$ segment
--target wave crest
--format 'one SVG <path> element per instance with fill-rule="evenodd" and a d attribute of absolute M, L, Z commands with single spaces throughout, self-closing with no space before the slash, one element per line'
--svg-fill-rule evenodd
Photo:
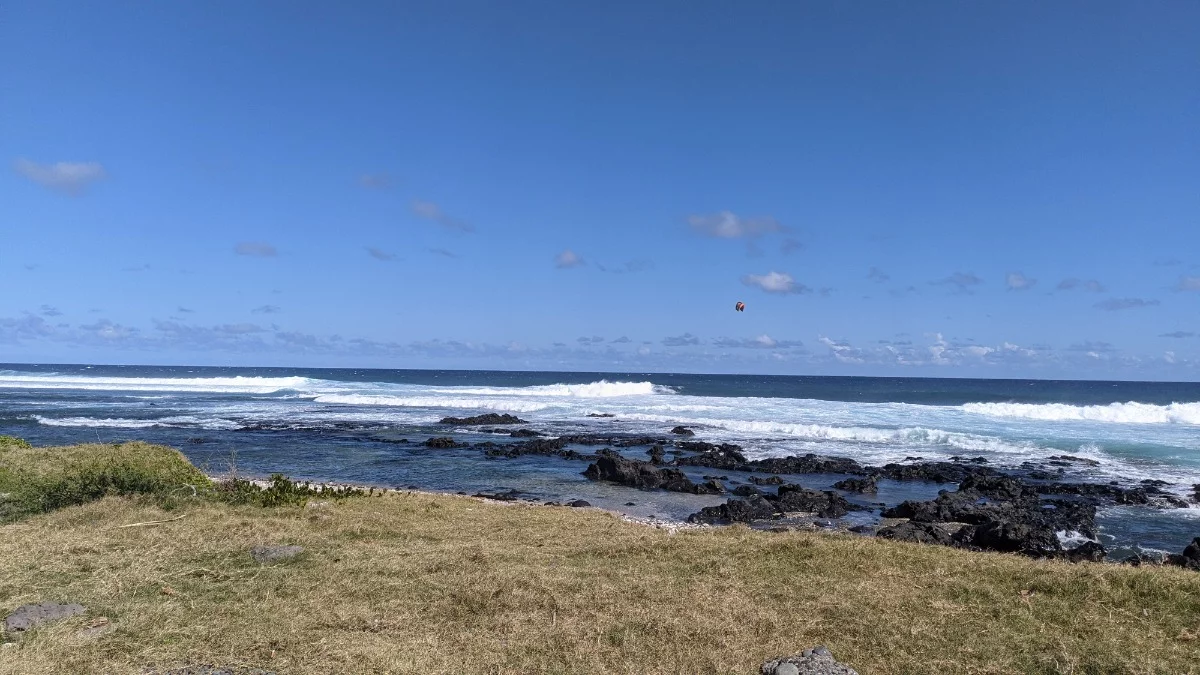
<path fill-rule="evenodd" d="M 1081 406 L 1061 403 L 1043 404 L 1008 403 L 967 403 L 960 407 L 965 412 L 990 416 L 1029 419 L 1048 421 L 1085 421 L 1124 424 L 1177 424 L 1200 425 L 1200 403 L 1173 403 L 1169 405 L 1158 405 L 1133 402 L 1104 405 Z"/>

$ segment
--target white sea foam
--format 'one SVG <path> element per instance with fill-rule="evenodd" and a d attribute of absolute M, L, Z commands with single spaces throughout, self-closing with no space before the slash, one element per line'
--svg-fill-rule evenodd
<path fill-rule="evenodd" d="M 960 406 L 965 412 L 995 417 L 1018 418 L 1048 421 L 1083 421 L 1128 424 L 1177 424 L 1200 425 L 1200 402 L 1182 403 L 1173 403 L 1169 405 L 1158 405 L 1132 402 L 1103 405 L 1081 406 L 1057 403 L 1046 404 L 1004 403 L 968 403 Z"/>
<path fill-rule="evenodd" d="M 346 405 L 467 409 L 498 410 L 516 412 L 534 412 L 548 408 L 550 404 L 533 401 L 499 398 L 462 398 L 447 396 L 411 396 L 356 394 L 322 394 L 312 400 L 317 403 Z"/>
<path fill-rule="evenodd" d="M 1088 537 L 1076 531 L 1068 531 L 1065 530 L 1056 532 L 1056 536 L 1064 548 L 1074 548 L 1085 543 L 1097 543 L 1097 540 Z"/>
<path fill-rule="evenodd" d="M 933 446 L 944 446 L 959 450 L 1001 453 L 1016 453 L 1027 455 L 1040 449 L 1036 445 L 1010 442 L 995 437 L 952 432 L 934 428 L 917 427 L 885 428 L 815 424 L 796 424 L 779 422 L 699 418 L 684 420 L 676 416 L 664 416 L 649 414 L 633 413 L 621 416 L 626 419 L 707 426 L 734 432 L 749 437 L 775 436 L 790 437 L 808 440 L 829 440 L 876 444 L 887 444 L 924 447 Z"/>
<path fill-rule="evenodd" d="M 62 427 L 79 427 L 141 429 L 160 427 L 193 427 L 211 430 L 229 430 L 239 428 L 239 424 L 228 420 L 218 419 L 204 419 L 191 416 L 181 416 L 152 419 L 102 418 L 77 417 L 52 418 L 37 415 L 33 417 L 42 425 Z"/>
<path fill-rule="evenodd" d="M 287 389 L 302 389 L 310 386 L 314 381 L 304 377 L 243 377 L 177 378 L 99 377 L 65 375 L 30 375 L 0 374 L 0 389 L 61 389 L 103 391 L 134 391 L 255 394 L 266 394 Z"/>

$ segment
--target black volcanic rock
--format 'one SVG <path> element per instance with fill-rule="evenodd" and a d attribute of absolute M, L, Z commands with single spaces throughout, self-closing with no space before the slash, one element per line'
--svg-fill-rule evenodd
<path fill-rule="evenodd" d="M 971 475 L 1001 475 L 999 471 L 987 467 L 970 465 L 951 462 L 923 462 L 916 464 L 909 464 L 889 463 L 877 471 L 884 477 L 896 480 L 923 480 L 938 483 L 957 483 Z"/>
<path fill-rule="evenodd" d="M 785 481 L 779 476 L 760 477 L 756 476 L 749 477 L 749 481 L 757 485 L 782 485 Z"/>
<path fill-rule="evenodd" d="M 984 550 L 1019 553 L 1036 557 L 1056 556 L 1062 548 L 1054 530 L 1042 524 L 1007 520 L 990 520 L 981 524 L 964 527 L 954 535 L 954 542 L 959 546 Z"/>
<path fill-rule="evenodd" d="M 936 524 L 910 521 L 880 529 L 876 532 L 876 536 L 887 539 L 917 543 L 948 545 L 953 545 L 952 535 Z"/>
<path fill-rule="evenodd" d="M 810 453 L 802 456 L 793 456 L 781 458 L 772 458 L 748 462 L 750 470 L 769 473 L 807 474 L 822 473 L 862 475 L 868 470 L 853 459 L 834 457 L 823 457 Z"/>
<path fill-rule="evenodd" d="M 628 459 L 614 453 L 598 457 L 582 474 L 590 479 L 613 482 L 632 487 L 646 489 L 660 488 L 670 491 L 697 494 L 718 494 L 725 491 L 720 485 L 713 486 L 713 481 L 697 485 L 678 469 L 659 468 L 648 462 Z"/>
<path fill-rule="evenodd" d="M 695 435 L 694 431 L 686 427 L 682 426 L 675 426 L 671 431 L 672 434 L 690 437 Z"/>
<path fill-rule="evenodd" d="M 665 463 L 664 448 L 660 445 L 654 445 L 646 452 L 650 457 L 650 462 L 656 465 L 661 465 Z"/>
<path fill-rule="evenodd" d="M 862 493 L 873 493 L 877 492 L 877 476 L 872 475 L 865 478 L 855 478 L 845 479 L 834 484 L 833 487 L 837 489 L 849 492 Z"/>
<path fill-rule="evenodd" d="M 853 510 L 863 510 L 863 508 L 848 502 L 839 494 L 828 491 L 816 491 L 793 485 L 783 485 L 778 495 L 753 494 L 746 499 L 730 499 L 724 504 L 704 508 L 688 517 L 688 522 L 714 524 L 739 522 L 744 523 L 776 519 L 789 512 L 799 512 L 814 513 L 823 518 L 838 518 Z"/>
<path fill-rule="evenodd" d="M 434 437 L 426 440 L 423 444 L 426 447 L 436 449 L 448 449 L 468 447 L 468 444 L 456 442 L 452 437 Z"/>
<path fill-rule="evenodd" d="M 519 429 L 511 432 L 509 436 L 516 438 L 533 438 L 542 436 L 543 434 L 531 429 Z"/>
<path fill-rule="evenodd" d="M 494 425 L 526 424 L 526 421 L 512 415 L 506 414 L 487 413 L 487 414 L 464 418 L 448 417 L 443 418 L 439 423 L 443 424 L 465 426 Z"/>

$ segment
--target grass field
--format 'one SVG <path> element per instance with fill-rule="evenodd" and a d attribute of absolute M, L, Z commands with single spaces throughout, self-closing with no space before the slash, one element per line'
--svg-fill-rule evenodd
<path fill-rule="evenodd" d="M 488 502 L 466 497 L 403 492 L 276 507 L 234 504 L 169 483 L 197 480 L 162 449 L 144 445 L 35 449 L 0 443 L 0 494 L 21 489 L 12 478 L 41 466 L 43 487 L 103 450 L 112 462 L 162 474 L 145 493 L 129 492 L 0 523 L 0 616 L 25 603 L 48 600 L 86 604 L 88 614 L 36 629 L 0 647 L 0 673 L 136 673 L 145 668 L 204 663 L 262 668 L 282 673 L 752 673 L 766 659 L 821 644 L 864 674 L 989 672 L 1200 673 L 1200 574 L 1182 570 L 1036 561 L 843 535 L 758 532 L 739 527 L 670 532 L 627 522 L 602 511 Z M 255 544 L 298 544 L 307 550 L 291 561 L 260 566 L 247 552 Z M 77 635 L 103 616 L 114 629 L 96 638 Z M 162 524 L 130 527 L 120 525 L 169 519 Z"/>

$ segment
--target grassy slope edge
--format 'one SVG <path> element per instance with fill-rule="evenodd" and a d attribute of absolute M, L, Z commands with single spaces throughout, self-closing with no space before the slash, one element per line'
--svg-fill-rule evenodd
<path fill-rule="evenodd" d="M 0 525 L 0 615 L 23 603 L 51 600 L 86 604 L 89 615 L 42 628 L 0 651 L 0 673 L 139 672 L 144 666 L 201 663 L 254 666 L 284 673 L 349 672 L 752 673 L 766 659 L 822 643 L 863 674 L 977 672 L 1200 673 L 1200 575 L 1182 570 L 1048 562 L 840 535 L 756 532 L 740 527 L 676 532 L 630 524 L 602 511 L 492 503 L 458 496 L 398 493 L 273 509 L 185 497 L 166 512 L 156 499 L 109 497 Z M 89 452 L 79 447 L 21 453 L 23 466 L 34 460 L 49 474 L 68 471 Z M 248 547 L 263 543 L 300 544 L 307 550 L 295 561 L 261 567 L 248 556 Z M 116 628 L 100 638 L 82 639 L 76 633 L 96 616 L 107 616 Z M 158 526 L 122 528 L 118 525 L 179 517 Z M 15 464 L 15 455 L 0 448 L 0 471 Z M 129 444 L 112 452 L 160 452 Z"/>

